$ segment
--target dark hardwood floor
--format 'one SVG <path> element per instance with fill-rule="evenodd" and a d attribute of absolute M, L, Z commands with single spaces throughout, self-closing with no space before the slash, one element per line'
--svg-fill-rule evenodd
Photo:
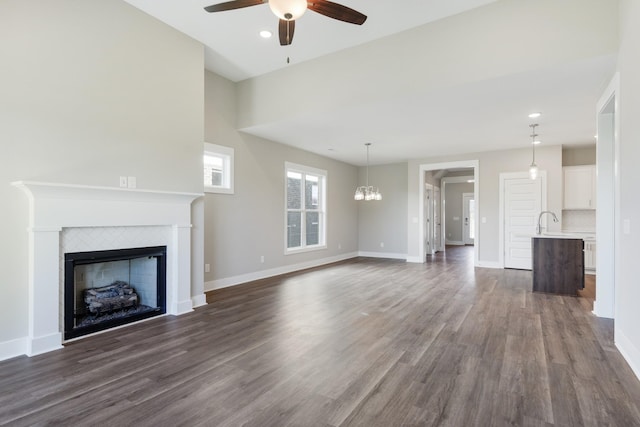
<path fill-rule="evenodd" d="M 211 293 L 211 304 L 184 316 L 158 318 L 68 344 L 63 350 L 31 358 L 22 357 L 0 362 L 0 424 L 18 425 L 209 426 L 538 426 L 640 426 L 640 384 L 613 345 L 613 322 L 595 318 L 580 298 L 531 293 L 531 272 L 473 268 L 472 247 L 456 247 L 434 257 L 425 264 L 363 258 Z"/>

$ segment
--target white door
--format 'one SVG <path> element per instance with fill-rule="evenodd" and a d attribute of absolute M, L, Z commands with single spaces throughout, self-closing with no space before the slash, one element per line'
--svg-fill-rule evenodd
<path fill-rule="evenodd" d="M 436 252 L 443 250 L 442 245 L 442 239 L 441 216 L 441 205 L 440 201 L 441 197 L 440 188 L 438 187 L 434 187 L 433 196 L 433 224 L 434 234 L 433 232 L 434 240 L 434 248 Z"/>
<path fill-rule="evenodd" d="M 463 241 L 465 245 L 473 245 L 475 237 L 475 225 L 474 221 L 475 217 L 475 206 L 474 193 L 463 193 Z"/>
<path fill-rule="evenodd" d="M 504 180 L 504 268 L 532 269 L 532 259 L 531 236 L 535 234 L 536 223 L 538 215 L 542 210 L 542 177 L 538 177 L 535 181 L 528 178 L 513 178 Z"/>
<path fill-rule="evenodd" d="M 425 184 L 424 209 L 424 235 L 424 243 L 425 251 L 426 255 L 433 255 L 434 252 L 433 243 L 433 188 L 431 184 Z"/>

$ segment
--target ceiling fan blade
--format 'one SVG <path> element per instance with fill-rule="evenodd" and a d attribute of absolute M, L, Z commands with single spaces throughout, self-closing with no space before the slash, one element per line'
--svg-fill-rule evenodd
<path fill-rule="evenodd" d="M 308 9 L 312 10 L 316 12 L 331 18 L 345 22 L 354 24 L 361 25 L 366 21 L 367 16 L 355 10 L 342 5 L 325 0 L 308 0 Z"/>
<path fill-rule="evenodd" d="M 233 0 L 227 2 L 211 5 L 204 8 L 207 12 L 219 12 L 229 10 L 237 9 L 252 6 L 259 5 L 267 2 L 269 0 Z"/>
<path fill-rule="evenodd" d="M 288 20 L 279 19 L 279 37 L 281 46 L 291 45 L 293 38 L 295 27 L 295 20 L 291 20 L 287 21 Z"/>

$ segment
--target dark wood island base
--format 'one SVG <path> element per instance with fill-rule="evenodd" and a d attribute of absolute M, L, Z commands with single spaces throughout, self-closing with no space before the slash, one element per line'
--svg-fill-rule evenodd
<path fill-rule="evenodd" d="M 583 239 L 563 238 L 533 237 L 532 242 L 533 280 L 533 291 L 554 294 L 577 296 L 577 291 L 584 288 L 584 243 Z"/>

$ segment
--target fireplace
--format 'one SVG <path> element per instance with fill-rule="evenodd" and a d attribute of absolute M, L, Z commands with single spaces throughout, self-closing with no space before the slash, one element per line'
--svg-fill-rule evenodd
<path fill-rule="evenodd" d="M 155 292 L 166 300 L 149 305 L 155 314 L 165 311 L 167 315 L 179 315 L 190 312 L 196 307 L 206 304 L 202 280 L 192 281 L 191 270 L 198 260 L 198 252 L 192 255 L 192 244 L 197 245 L 199 240 L 192 240 L 192 202 L 203 194 L 51 183 L 20 181 L 12 184 L 26 193 L 29 204 L 29 295 L 28 308 L 29 324 L 27 335 L 14 345 L 12 352 L 31 356 L 62 348 L 62 344 L 77 332 L 66 326 L 65 307 L 73 307 L 78 312 L 75 303 L 78 298 L 84 301 L 84 295 L 78 296 L 72 292 L 70 302 L 66 303 L 65 284 L 66 254 L 109 251 L 117 249 L 166 247 L 165 255 L 157 257 L 157 265 L 165 265 L 166 271 L 162 274 L 167 280 Z M 147 298 L 135 283 L 129 283 L 139 301 Z M 84 265 L 93 263 L 90 257 L 76 260 L 77 264 Z M 116 289 L 99 290 L 95 292 L 121 292 L 116 283 Z M 115 279 L 98 287 L 110 286 L 114 282 L 129 280 Z M 80 325 L 72 315 L 72 325 Z M 86 279 L 88 272 L 77 271 Z M 106 260 L 108 262 L 121 260 L 117 254 L 116 259 Z M 200 230 L 193 234 L 199 239 Z M 130 295 L 128 288 L 122 292 Z M 145 254 L 140 257 L 157 256 Z"/>
<path fill-rule="evenodd" d="M 67 340 L 166 313 L 166 246 L 68 253 L 64 254 L 64 339 Z"/>

